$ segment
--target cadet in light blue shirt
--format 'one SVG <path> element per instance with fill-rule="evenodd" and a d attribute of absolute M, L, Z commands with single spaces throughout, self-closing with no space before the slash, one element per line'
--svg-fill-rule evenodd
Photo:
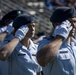
<path fill-rule="evenodd" d="M 59 7 L 61 8 L 57 8 L 52 15 L 50 19 L 52 22 L 54 27 L 54 31 L 51 37 L 50 38 L 46 38 L 40 43 L 38 48 L 39 50 L 37 54 L 37 58 L 38 62 L 41 66 L 43 66 L 42 70 L 43 70 L 44 75 L 76 75 L 76 40 L 74 38 L 76 26 L 76 18 L 74 13 L 76 13 L 74 10 L 74 8 L 68 7 Z"/>
<path fill-rule="evenodd" d="M 64 41 L 64 42 L 59 50 L 57 55 L 55 58 L 52 62 L 51 61 L 45 67 L 43 67 L 43 72 L 44 72 L 44 75 L 75 75 L 76 73 L 75 72 L 76 72 L 76 40 L 72 42 L 72 47 L 68 43 Z M 49 38 L 49 39 L 46 38 L 46 39 L 45 39 L 41 42 L 40 46 L 39 46 L 39 50 L 40 50 L 40 48 L 41 48 L 46 45 L 49 44 L 53 40 L 53 38 Z M 45 41 L 44 43 L 43 41 Z M 43 42 L 43 43 L 42 42 Z M 72 49 L 72 50 L 71 50 Z"/>
<path fill-rule="evenodd" d="M 40 66 L 38 64 L 36 60 L 37 47 L 38 45 L 33 43 L 33 42 L 30 38 L 30 45 L 28 49 L 23 45 L 22 44 L 18 44 L 18 45 L 15 49 L 14 51 L 8 59 L 7 62 L 8 60 L 7 66 L 9 63 L 8 70 L 8 75 L 28 75 L 26 74 L 31 75 L 36 75 L 36 72 L 40 72 L 42 70 Z M 10 38 L 9 36 L 8 40 Z M 6 67 L 5 66 L 5 68 L 6 68 Z"/>
<path fill-rule="evenodd" d="M 23 14 L 23 15 L 18 16 L 13 23 L 13 27 L 16 29 L 18 29 L 15 33 L 15 35 L 13 39 L 11 36 L 12 35 L 7 36 L 4 41 L 4 42 L 2 43 L 6 45 L 2 46 L 0 50 L 1 50 L 0 54 L 2 54 L 0 57 L 0 59 L 5 61 L 6 60 L 7 60 L 8 68 L 8 75 L 41 75 L 42 68 L 41 67 L 37 62 L 36 57 L 36 56 L 38 45 L 33 43 L 34 42 L 30 39 L 33 37 L 34 37 L 35 31 L 35 26 L 34 17 L 30 15 Z M 4 43 L 9 42 L 6 44 Z M 10 39 L 11 37 L 12 39 Z"/>
<path fill-rule="evenodd" d="M 4 74 L 9 75 L 28 75 L 26 74 L 31 75 L 36 75 L 36 72 L 38 72 L 42 71 L 42 69 L 38 64 L 36 60 L 36 56 L 37 50 L 38 45 L 33 43 L 33 42 L 30 38 L 30 45 L 28 49 L 24 46 L 22 44 L 18 44 L 18 45 L 15 49 L 13 53 L 12 53 L 10 57 L 9 55 L 9 57 L 6 61 L 1 61 L 0 64 L 2 62 L 1 67 L 2 65 L 1 71 L 0 69 L 1 73 L 0 71 L 1 75 L 6 75 Z M 14 36 L 10 35 L 6 37 L 5 42 L 5 44 L 7 40 L 10 41 L 10 37 L 11 38 Z M 4 42 L 3 43 L 4 45 Z M 3 66 L 4 65 L 6 66 Z"/>
<path fill-rule="evenodd" d="M 11 40 L 11 37 L 5 41 L 4 43 L 3 41 L 4 39 L 7 34 L 8 33 L 8 34 L 12 32 L 12 28 L 13 29 L 10 25 L 12 25 L 13 20 L 19 15 L 24 13 L 23 10 L 19 10 L 21 9 L 17 10 L 13 10 L 4 15 L 0 21 L 0 49 L 1 47 L 2 46 L 8 43 L 8 41 L 7 40 Z M 8 61 L 7 60 L 3 61 L 0 60 L 0 75 L 8 75 L 8 63 L 7 65 Z M 3 43 L 1 46 L 2 41 Z M 7 32 L 7 33 L 3 33 L 6 32 Z"/>

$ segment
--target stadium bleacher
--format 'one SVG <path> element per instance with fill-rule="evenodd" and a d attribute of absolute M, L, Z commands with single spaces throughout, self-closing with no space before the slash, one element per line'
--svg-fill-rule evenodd
<path fill-rule="evenodd" d="M 19 0 L 1 0 L 1 10 L 3 15 L 14 9 L 20 9 L 24 10 L 25 13 L 28 13 L 36 16 L 37 27 L 36 28 L 36 32 L 44 31 L 46 35 L 50 34 L 51 30 L 52 30 L 52 26 L 50 21 L 49 20 L 50 17 L 52 12 L 48 9 L 47 8 L 44 4 L 44 0 L 25 0 L 25 2 L 24 3 Z"/>

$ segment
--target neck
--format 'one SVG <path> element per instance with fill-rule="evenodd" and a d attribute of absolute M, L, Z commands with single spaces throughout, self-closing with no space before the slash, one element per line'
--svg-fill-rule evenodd
<path fill-rule="evenodd" d="M 72 37 L 69 37 L 68 36 L 67 41 L 71 46 Z"/>
<path fill-rule="evenodd" d="M 30 44 L 30 40 L 29 39 L 31 38 L 25 38 L 21 41 L 22 45 L 23 45 L 27 47 L 28 48 Z"/>

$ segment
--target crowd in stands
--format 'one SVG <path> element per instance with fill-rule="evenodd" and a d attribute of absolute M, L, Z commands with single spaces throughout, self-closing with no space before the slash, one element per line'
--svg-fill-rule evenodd
<path fill-rule="evenodd" d="M 52 11 L 54 10 L 58 7 L 67 6 L 71 7 L 75 7 L 76 9 L 76 0 L 44 0 L 45 5 Z"/>

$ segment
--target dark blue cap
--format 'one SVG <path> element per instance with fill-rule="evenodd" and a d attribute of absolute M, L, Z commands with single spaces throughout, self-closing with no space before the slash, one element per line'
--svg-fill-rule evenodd
<path fill-rule="evenodd" d="M 50 21 L 54 23 L 56 22 L 60 22 L 64 21 L 68 19 L 76 16 L 76 12 L 74 8 L 72 7 L 58 7 L 53 13 L 51 17 L 50 16 Z"/>
<path fill-rule="evenodd" d="M 35 22 L 35 17 L 31 15 L 27 14 L 22 14 L 17 17 L 16 18 L 13 22 L 13 27 L 17 29 L 21 26 L 23 25 L 27 25 L 29 23 Z"/>
<path fill-rule="evenodd" d="M 3 16 L 0 22 L 0 25 L 6 25 L 7 22 L 11 20 L 13 20 L 19 15 L 24 13 L 24 11 L 19 9 L 20 10 L 13 10 L 9 12 Z"/>

